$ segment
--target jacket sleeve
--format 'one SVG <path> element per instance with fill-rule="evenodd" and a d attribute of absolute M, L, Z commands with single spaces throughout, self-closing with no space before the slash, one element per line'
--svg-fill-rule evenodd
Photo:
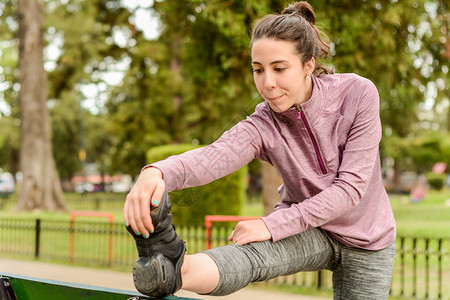
<path fill-rule="evenodd" d="M 342 222 L 351 222 L 351 220 L 345 220 L 347 214 L 360 204 L 368 189 L 372 176 L 381 176 L 374 173 L 378 159 L 379 143 L 381 139 L 381 124 L 379 114 L 379 97 L 376 87 L 369 81 L 358 98 L 356 111 L 348 135 L 340 166 L 337 175 L 330 186 L 314 196 L 299 203 L 293 204 L 288 208 L 278 210 L 263 218 L 272 235 L 273 242 L 304 231 L 312 227 L 319 227 L 338 218 L 343 218 Z"/>
<path fill-rule="evenodd" d="M 158 168 L 162 171 L 164 180 L 168 191 L 178 190 L 194 186 L 204 185 L 229 174 L 239 169 L 253 160 L 258 155 L 261 143 L 261 138 L 251 122 L 245 120 L 240 122 L 226 132 L 215 142 L 207 146 L 189 151 L 179 155 L 175 155 L 163 160 L 144 167 L 145 168 L 150 166 Z"/>

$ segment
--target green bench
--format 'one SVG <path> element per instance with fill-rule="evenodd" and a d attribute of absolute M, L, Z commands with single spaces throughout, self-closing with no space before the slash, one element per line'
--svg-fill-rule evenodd
<path fill-rule="evenodd" d="M 69 300 L 81 299 L 104 300 L 130 300 L 153 299 L 158 299 L 143 295 L 137 292 L 99 287 L 45 279 L 35 278 L 14 274 L 5 273 L 0 273 L 0 300 L 39 300 L 43 299 L 50 300 L 58 300 L 62 299 Z M 175 296 L 168 296 L 161 299 L 171 299 L 176 300 L 187 299 L 196 300 L 191 298 L 182 298 Z"/>

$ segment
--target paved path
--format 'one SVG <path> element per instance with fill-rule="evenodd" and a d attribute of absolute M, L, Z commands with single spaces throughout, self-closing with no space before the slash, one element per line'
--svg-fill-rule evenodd
<path fill-rule="evenodd" d="M 114 271 L 105 269 L 94 269 L 75 266 L 61 265 L 36 261 L 24 261 L 0 258 L 0 272 L 10 273 L 33 277 L 95 286 L 126 290 L 131 291 L 136 291 L 133 284 L 132 277 L 130 273 Z M 231 295 L 219 297 L 207 296 L 200 296 L 194 293 L 182 291 L 175 294 L 181 297 L 188 297 L 201 299 L 230 300 L 250 300 L 254 299 L 261 300 L 272 300 L 276 299 L 289 300 L 321 300 L 332 299 L 289 294 L 249 288 L 246 288 Z"/>

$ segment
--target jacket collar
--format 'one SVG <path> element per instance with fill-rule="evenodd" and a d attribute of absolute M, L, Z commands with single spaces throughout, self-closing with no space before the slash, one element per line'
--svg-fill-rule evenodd
<path fill-rule="evenodd" d="M 304 114 L 307 116 L 309 123 L 313 124 L 316 123 L 320 116 L 324 107 L 324 103 L 325 87 L 324 81 L 319 77 L 313 75 L 311 77 L 313 81 L 313 89 L 311 97 L 305 102 L 300 105 L 300 107 Z M 297 120 L 297 107 L 293 107 L 283 112 L 274 112 L 270 106 L 266 101 L 266 107 L 271 111 L 273 116 L 278 119 L 285 120 L 286 118 L 292 120 Z"/>

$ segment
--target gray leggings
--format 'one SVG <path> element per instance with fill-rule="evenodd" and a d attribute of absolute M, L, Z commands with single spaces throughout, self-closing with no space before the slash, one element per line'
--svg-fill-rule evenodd
<path fill-rule="evenodd" d="M 284 275 L 294 274 L 300 271 L 317 271 L 326 269 L 333 271 L 333 299 L 387 299 L 389 293 L 395 254 L 395 243 L 381 250 L 373 251 L 347 247 L 334 240 L 325 230 L 313 228 L 301 233 L 284 239 L 274 243 L 270 241 L 251 243 L 243 246 L 231 245 L 220 247 L 205 251 L 216 263 L 220 272 L 220 280 L 218 286 L 210 295 L 225 295 L 230 294 L 246 286 L 252 282 L 262 281 Z"/>

